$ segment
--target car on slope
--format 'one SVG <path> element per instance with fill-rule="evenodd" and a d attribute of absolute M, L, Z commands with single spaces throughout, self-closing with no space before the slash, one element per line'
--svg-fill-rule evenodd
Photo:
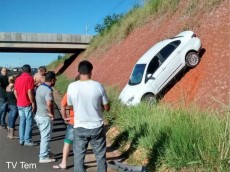
<path fill-rule="evenodd" d="M 157 100 L 157 96 L 162 90 L 182 69 L 186 67 L 193 68 L 197 66 L 200 61 L 199 52 L 201 48 L 201 41 L 196 35 L 193 31 L 183 31 L 174 37 L 161 41 L 156 44 L 152 47 L 138 60 L 133 69 L 130 78 L 128 82 L 120 94 L 119 98 L 123 104 L 130 105 L 135 105 L 143 101 L 154 102 Z"/>

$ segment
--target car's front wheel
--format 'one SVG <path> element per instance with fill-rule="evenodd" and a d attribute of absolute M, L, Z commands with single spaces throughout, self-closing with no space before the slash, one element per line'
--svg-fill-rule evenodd
<path fill-rule="evenodd" d="M 187 54 L 185 58 L 186 65 L 190 68 L 194 68 L 195 67 L 199 64 L 200 60 L 200 59 L 199 55 L 195 52 L 191 52 Z"/>
<path fill-rule="evenodd" d="M 149 104 L 156 104 L 157 102 L 157 97 L 153 94 L 149 93 L 145 95 L 144 95 L 142 99 L 142 102 L 145 102 Z"/>

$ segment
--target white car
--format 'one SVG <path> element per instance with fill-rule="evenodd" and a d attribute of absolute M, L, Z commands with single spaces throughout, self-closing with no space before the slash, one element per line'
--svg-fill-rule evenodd
<path fill-rule="evenodd" d="M 164 40 L 158 43 L 151 48 L 138 60 L 133 69 L 129 81 L 124 88 L 120 94 L 119 98 L 123 104 L 130 105 L 135 105 L 139 103 L 143 100 L 150 102 L 155 101 L 157 96 L 164 87 L 185 67 L 193 68 L 197 66 L 200 61 L 199 52 L 201 48 L 201 40 L 191 31 L 184 31 L 175 36 L 175 37 Z"/>

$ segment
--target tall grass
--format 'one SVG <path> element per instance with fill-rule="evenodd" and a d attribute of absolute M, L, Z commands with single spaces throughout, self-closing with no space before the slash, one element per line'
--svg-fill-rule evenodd
<path fill-rule="evenodd" d="M 59 75 L 58 77 L 57 75 L 57 80 L 55 85 L 55 89 L 62 95 L 64 95 L 67 90 L 68 85 L 75 80 L 73 78 L 72 80 L 67 78 L 65 75 Z"/>
<path fill-rule="evenodd" d="M 229 114 L 227 111 L 225 115 L 220 115 L 216 112 L 203 112 L 199 111 L 194 108 L 188 109 L 183 108 L 177 109 L 173 109 L 164 105 L 150 106 L 146 104 L 141 104 L 134 107 L 126 107 L 120 104 L 118 100 L 114 98 L 116 93 L 112 93 L 112 109 L 115 108 L 111 113 L 106 114 L 106 118 L 108 117 L 114 120 L 110 123 L 119 129 L 120 133 L 114 140 L 115 145 L 124 147 L 128 145 L 128 149 L 122 149 L 125 158 L 132 159 L 136 151 L 142 150 L 142 159 L 139 161 L 148 160 L 147 166 L 150 171 L 157 170 L 163 167 L 169 169 L 178 170 L 182 168 L 195 169 L 202 169 L 208 171 L 226 171 L 229 166 L 227 164 L 230 159 L 230 125 Z M 109 93 L 111 95 L 110 90 Z"/>
<path fill-rule="evenodd" d="M 106 89 L 110 99 L 111 107 L 111 111 L 104 114 L 107 121 L 110 127 L 115 126 L 119 131 L 119 135 L 114 138 L 112 146 L 116 147 L 123 151 L 123 157 L 132 163 L 140 164 L 142 161 L 147 162 L 147 167 L 149 171 L 153 171 L 163 169 L 178 171 L 183 168 L 205 171 L 228 171 L 229 167 L 230 155 L 230 116 L 229 112 L 220 115 L 216 112 L 202 112 L 194 108 L 181 108 L 173 109 L 164 105 L 156 105 L 152 106 L 142 103 L 137 106 L 132 107 L 128 107 L 121 104 L 118 99 L 118 88 L 114 87 L 110 87 Z M 66 93 L 67 86 L 74 80 L 68 80 L 65 75 L 60 75 L 57 80 L 56 89 L 62 94 Z M 134 153 L 140 150 L 138 156 Z"/>
<path fill-rule="evenodd" d="M 222 169 L 222 163 L 219 155 L 221 154 L 218 147 L 219 143 L 220 135 L 224 133 L 224 121 L 220 120 L 216 115 L 197 112 L 191 111 L 193 112 L 185 112 L 181 111 L 175 114 L 175 123 L 170 125 L 172 125 L 170 139 L 166 146 L 162 159 L 169 167 L 180 168 L 184 166 L 200 166 L 213 169 L 217 167 Z"/>
<path fill-rule="evenodd" d="M 110 106 L 112 107 L 109 112 L 105 112 L 104 114 L 106 117 L 108 123 L 110 127 L 111 126 L 115 125 L 115 119 L 116 119 L 118 114 L 120 114 L 120 112 L 124 107 L 123 105 L 119 103 L 118 96 L 117 92 L 118 94 L 119 88 L 117 87 L 107 87 L 106 89 L 107 93 L 109 96 L 110 102 Z"/>

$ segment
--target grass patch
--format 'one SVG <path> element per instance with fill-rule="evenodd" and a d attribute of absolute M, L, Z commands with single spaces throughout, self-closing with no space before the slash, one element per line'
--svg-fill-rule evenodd
<path fill-rule="evenodd" d="M 126 159 L 128 163 L 138 165 L 142 164 L 146 165 L 149 171 L 161 170 L 164 169 L 178 171 L 182 169 L 188 169 L 206 171 L 228 171 L 230 158 L 230 116 L 229 112 L 220 115 L 218 112 L 203 112 L 199 111 L 194 108 L 184 109 L 186 108 L 173 109 L 164 105 L 158 105 L 152 106 L 142 103 L 137 106 L 129 107 L 122 105 L 118 99 L 118 95 L 119 89 L 115 87 L 108 87 L 106 88 L 111 104 L 111 111 L 104 113 L 105 118 L 108 123 L 109 127 L 115 127 L 119 130 L 119 134 L 112 140 L 112 147 L 118 149 L 122 152 L 122 157 Z M 66 76 L 61 75 L 57 77 L 57 82 L 55 87 L 62 95 L 65 93 L 68 86 L 74 80 L 68 80 Z"/>
<path fill-rule="evenodd" d="M 116 94 L 110 90 L 108 91 L 109 97 L 112 97 L 111 104 L 111 112 L 105 114 L 105 116 L 110 122 L 110 124 L 117 127 L 119 131 L 119 135 L 114 138 L 112 146 L 118 148 L 123 152 L 122 156 L 130 163 L 139 164 L 143 162 L 147 162 L 148 171 L 158 170 L 163 167 L 167 169 L 172 169 L 177 171 L 183 168 L 192 169 L 202 169 L 206 171 L 226 171 L 229 167 L 228 161 L 230 160 L 230 125 L 229 112 L 221 115 L 216 112 L 202 112 L 195 109 L 196 108 L 186 109 L 182 108 L 178 109 L 173 109 L 163 105 L 151 106 L 143 104 L 133 107 L 126 107 L 120 104 Z"/>
<path fill-rule="evenodd" d="M 68 85 L 75 80 L 73 78 L 72 80 L 68 79 L 65 75 L 59 75 L 58 77 L 57 75 L 57 80 L 55 86 L 55 88 L 62 96 L 66 93 Z"/>

